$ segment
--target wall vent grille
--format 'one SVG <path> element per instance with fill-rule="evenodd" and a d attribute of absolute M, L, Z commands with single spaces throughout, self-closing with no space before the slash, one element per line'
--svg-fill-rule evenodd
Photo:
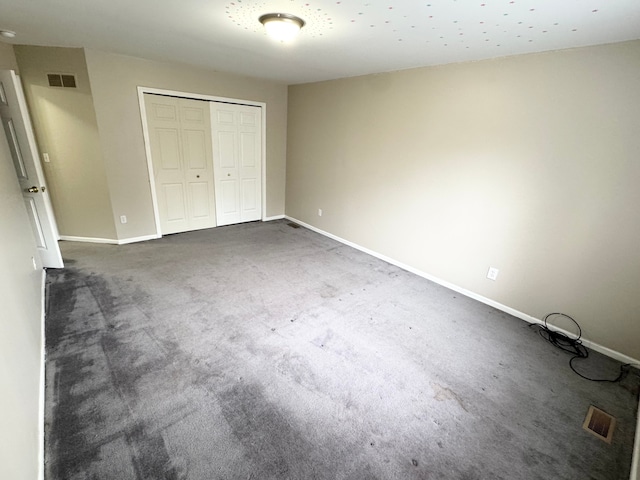
<path fill-rule="evenodd" d="M 76 79 L 75 75 L 69 74 L 58 74 L 48 73 L 47 76 L 49 86 L 53 87 L 76 88 L 77 86 Z"/>

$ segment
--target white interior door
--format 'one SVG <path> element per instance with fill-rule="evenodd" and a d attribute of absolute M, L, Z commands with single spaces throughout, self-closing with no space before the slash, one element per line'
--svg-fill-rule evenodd
<path fill-rule="evenodd" d="M 43 266 L 49 268 L 63 268 L 63 262 L 58 243 L 59 237 L 51 204 L 39 158 L 38 152 L 22 88 L 14 71 L 10 70 L 0 70 L 0 115 L 5 133 L 8 141 L 14 165 L 34 234 L 37 246 Z"/>
<path fill-rule="evenodd" d="M 167 234 L 216 227 L 210 115 L 209 102 L 149 94 L 144 94 L 145 105 L 160 223 L 161 234 Z"/>
<path fill-rule="evenodd" d="M 261 146 L 262 142 L 261 107 L 212 102 L 211 107 L 211 121 L 213 133 L 215 193 L 217 225 L 225 225 L 261 219 L 262 205 L 262 187 L 261 183 L 262 155 Z"/>

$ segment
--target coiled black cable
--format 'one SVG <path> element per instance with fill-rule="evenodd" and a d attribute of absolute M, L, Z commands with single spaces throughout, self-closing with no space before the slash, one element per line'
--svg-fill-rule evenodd
<path fill-rule="evenodd" d="M 576 359 L 586 359 L 589 355 L 588 349 L 583 345 L 581 340 L 582 332 L 581 328 L 577 321 L 568 315 L 558 312 L 554 312 L 545 316 L 543 320 L 543 325 L 539 325 L 539 334 L 553 345 L 558 348 L 568 353 L 573 355 L 569 362 L 570 368 L 579 376 L 589 381 L 615 383 L 620 381 L 625 375 L 631 364 L 625 364 L 621 365 L 619 375 L 614 379 L 601 379 L 591 378 L 577 371 L 573 364 Z M 561 332 L 549 328 L 548 323 L 548 319 L 555 315 L 560 315 L 572 321 L 578 329 L 578 333 L 576 338 L 572 338 Z"/>

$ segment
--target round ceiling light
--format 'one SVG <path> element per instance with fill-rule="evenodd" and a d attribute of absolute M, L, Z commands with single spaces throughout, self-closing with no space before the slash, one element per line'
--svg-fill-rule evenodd
<path fill-rule="evenodd" d="M 286 42 L 290 41 L 297 36 L 301 29 L 305 24 L 304 20 L 294 15 L 283 13 L 270 13 L 259 16 L 259 21 L 263 24 L 268 35 L 280 42 Z"/>
<path fill-rule="evenodd" d="M 16 34 L 14 31 L 6 30 L 0 30 L 0 36 L 7 38 L 13 38 L 17 35 Z"/>

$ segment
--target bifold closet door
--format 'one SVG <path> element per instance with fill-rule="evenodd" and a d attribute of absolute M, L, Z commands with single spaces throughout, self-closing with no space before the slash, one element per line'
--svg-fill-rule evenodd
<path fill-rule="evenodd" d="M 262 219 L 262 152 L 261 148 L 262 142 L 262 111 L 260 107 L 211 102 L 211 120 L 213 135 L 216 218 L 219 226 Z"/>
<path fill-rule="evenodd" d="M 144 95 L 156 193 L 162 234 L 167 234 L 216 227 L 213 167 L 210 114 L 210 102 L 204 101 L 149 94 Z"/>

